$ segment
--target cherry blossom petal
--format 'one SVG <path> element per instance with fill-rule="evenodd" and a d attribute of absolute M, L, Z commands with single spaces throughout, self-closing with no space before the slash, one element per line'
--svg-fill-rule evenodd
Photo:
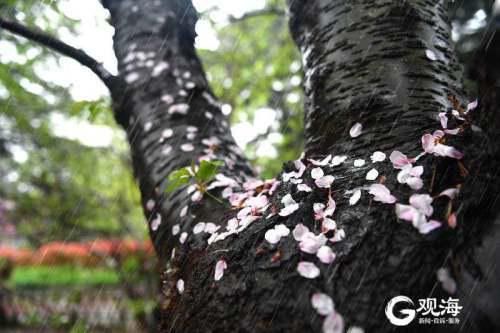
<path fill-rule="evenodd" d="M 438 195 L 441 196 L 446 196 L 450 198 L 452 201 L 459 193 L 459 189 L 455 188 L 450 188 L 443 191 Z"/>
<path fill-rule="evenodd" d="M 467 105 L 466 113 L 467 113 L 477 108 L 478 104 L 478 100 L 477 99 L 473 101 Z"/>
<path fill-rule="evenodd" d="M 335 254 L 329 246 L 324 245 L 319 248 L 316 254 L 322 263 L 329 264 L 333 262 L 335 260 L 336 256 Z"/>
<path fill-rule="evenodd" d="M 353 125 L 350 130 L 349 133 L 352 138 L 355 138 L 361 135 L 363 127 L 361 123 L 358 122 Z"/>
<path fill-rule="evenodd" d="M 422 145 L 423 150 L 427 153 L 433 153 L 435 145 L 435 138 L 430 134 L 424 134 L 421 139 Z"/>
<path fill-rule="evenodd" d="M 437 59 L 437 57 L 435 53 L 431 50 L 427 49 L 425 52 L 427 58 L 432 61 L 436 61 Z"/>
<path fill-rule="evenodd" d="M 392 195 L 391 195 L 390 191 L 385 185 L 381 184 L 372 184 L 369 189 L 369 193 L 373 195 L 374 196 L 374 200 L 380 202 L 385 203 L 392 204 L 396 202 L 396 198 Z"/>
<path fill-rule="evenodd" d="M 339 242 L 343 240 L 346 236 L 345 231 L 343 229 L 339 229 L 337 230 L 336 231 L 334 237 L 330 238 L 329 241 L 333 243 Z"/>
<path fill-rule="evenodd" d="M 436 144 L 433 150 L 434 154 L 439 156 L 448 157 L 455 159 L 462 159 L 463 157 L 463 153 L 459 151 L 455 148 L 451 146 L 440 144 Z"/>
<path fill-rule="evenodd" d="M 318 166 L 325 166 L 329 163 L 332 158 L 332 155 L 330 154 L 323 159 L 319 161 L 317 160 L 312 159 L 308 159 L 308 161 L 312 163 L 313 165 Z"/>
<path fill-rule="evenodd" d="M 214 233 L 219 229 L 220 229 L 220 226 L 218 226 L 211 222 L 209 222 L 205 224 L 205 226 L 204 231 L 209 234 L 213 234 Z M 229 220 L 228 223 L 232 221 L 230 220 Z M 235 220 L 237 221 L 236 218 Z"/>
<path fill-rule="evenodd" d="M 406 182 L 407 185 L 414 190 L 420 190 L 423 186 L 423 181 L 421 178 L 415 177 L 409 177 Z"/>
<path fill-rule="evenodd" d="M 380 151 L 375 151 L 371 156 L 372 163 L 375 163 L 384 161 L 386 158 L 386 154 Z"/>
<path fill-rule="evenodd" d="M 303 252 L 311 254 L 315 254 L 321 246 L 325 245 L 326 241 L 327 241 L 326 237 L 322 234 L 316 235 L 315 234 L 311 232 L 306 232 L 301 238 L 299 245 L 300 250 Z"/>
<path fill-rule="evenodd" d="M 444 290 L 450 294 L 454 294 L 456 292 L 457 286 L 456 282 L 455 281 L 447 268 L 442 267 L 437 270 L 436 275 L 437 273 L 437 280 L 441 282 L 441 285 Z"/>
<path fill-rule="evenodd" d="M 205 229 L 206 223 L 202 222 L 200 222 L 196 224 L 193 228 L 193 234 L 198 234 L 204 231 L 205 231 Z"/>
<path fill-rule="evenodd" d="M 418 227 L 419 232 L 422 234 L 427 234 L 432 231 L 441 226 L 441 224 L 439 221 L 433 220 L 428 221 L 430 222 L 420 224 Z"/>
<path fill-rule="evenodd" d="M 331 185 L 335 179 L 334 177 L 330 175 L 325 175 L 327 176 L 324 176 L 315 180 L 315 183 L 317 187 L 322 188 L 330 188 L 331 186 Z"/>
<path fill-rule="evenodd" d="M 440 112 L 438 115 L 441 125 L 443 129 L 447 129 L 448 119 L 446 112 Z"/>
<path fill-rule="evenodd" d="M 297 272 L 303 277 L 308 279 L 312 279 L 316 278 L 320 275 L 320 271 L 318 267 L 313 263 L 304 261 L 300 262 L 299 261 L 297 268 Z"/>
<path fill-rule="evenodd" d="M 292 214 L 294 212 L 299 209 L 299 204 L 292 204 L 280 210 L 279 215 L 282 216 L 288 216 Z"/>
<path fill-rule="evenodd" d="M 298 191 L 308 192 L 312 192 L 312 190 L 308 185 L 304 184 L 298 184 L 297 187 Z"/>
<path fill-rule="evenodd" d="M 344 331 L 344 321 L 341 315 L 334 311 L 325 318 L 322 329 L 323 333 L 343 333 Z"/>
<path fill-rule="evenodd" d="M 360 167 L 364 165 L 365 164 L 365 160 L 363 159 L 355 159 L 353 163 L 354 166 L 356 167 Z"/>
<path fill-rule="evenodd" d="M 271 244 L 275 244 L 279 242 L 281 238 L 281 236 L 274 228 L 266 231 L 265 236 L 266 241 L 267 241 Z"/>
<path fill-rule="evenodd" d="M 161 223 L 162 219 L 161 215 L 160 214 L 156 214 L 155 218 L 152 220 L 150 224 L 151 228 L 152 231 L 156 231 L 159 227 Z"/>
<path fill-rule="evenodd" d="M 431 216 L 433 213 L 433 208 L 431 204 L 433 200 L 433 199 L 430 195 L 426 194 L 412 194 L 414 195 L 410 196 L 409 201 L 410 205 L 414 207 L 422 213 L 426 215 L 427 216 Z"/>
<path fill-rule="evenodd" d="M 322 222 L 322 232 L 326 232 L 330 230 L 335 230 L 337 226 L 335 221 L 329 218 L 324 218 Z"/>
<path fill-rule="evenodd" d="M 355 190 L 349 200 L 349 205 L 354 205 L 360 200 L 361 196 L 361 191 L 362 190 L 358 189 L 356 190 Z"/>
<path fill-rule="evenodd" d="M 324 176 L 324 171 L 319 167 L 315 168 L 314 167 L 311 171 L 311 177 L 314 179 L 318 179 Z"/>
<path fill-rule="evenodd" d="M 418 211 L 413 206 L 401 204 L 396 204 L 395 208 L 396 214 L 396 216 L 400 219 L 412 222 L 418 213 Z"/>
<path fill-rule="evenodd" d="M 224 270 L 227 269 L 227 264 L 225 260 L 222 259 L 216 262 L 214 277 L 215 281 L 219 281 L 223 276 L 224 274 Z"/>
<path fill-rule="evenodd" d="M 343 163 L 347 158 L 347 156 L 343 155 L 341 156 L 335 156 L 333 157 L 330 165 L 333 166 L 337 166 Z"/>
<path fill-rule="evenodd" d="M 274 227 L 274 228 L 278 234 L 282 237 L 285 237 L 289 235 L 290 233 L 290 229 L 286 226 L 283 224 L 279 224 Z"/>
<path fill-rule="evenodd" d="M 179 279 L 178 281 L 177 279 L 176 286 L 177 289 L 180 295 L 181 294 L 183 293 L 185 288 L 185 284 L 183 279 Z"/>
<path fill-rule="evenodd" d="M 314 293 L 311 298 L 311 302 L 312 306 L 316 311 L 319 315 L 326 316 L 334 312 L 334 303 L 330 296 L 326 294 L 322 293 Z"/>
<path fill-rule="evenodd" d="M 461 128 L 456 128 L 454 129 L 446 129 L 445 132 L 447 134 L 453 135 L 457 135 L 459 132 L 460 134 Z"/>
<path fill-rule="evenodd" d="M 410 159 L 404 154 L 399 151 L 394 150 L 391 154 L 389 158 L 392 163 L 394 168 L 399 169 L 403 168 L 405 165 L 410 164 L 414 162 L 414 159 Z"/>
<path fill-rule="evenodd" d="M 457 223 L 457 217 L 456 213 L 452 212 L 448 217 L 447 222 L 449 226 L 450 227 L 454 229 L 456 227 Z"/>
<path fill-rule="evenodd" d="M 301 240 L 304 236 L 306 234 L 309 232 L 309 229 L 301 223 L 297 224 L 292 232 L 293 238 L 297 241 L 301 241 Z"/>
<path fill-rule="evenodd" d="M 372 181 L 377 179 L 379 172 L 374 168 L 372 168 L 366 175 L 366 180 Z"/>
<path fill-rule="evenodd" d="M 189 208 L 188 206 L 184 206 L 181 210 L 179 216 L 180 218 L 181 216 L 181 218 L 186 216 L 187 214 L 188 208 Z"/>
<path fill-rule="evenodd" d="M 175 235 L 179 234 L 180 230 L 180 226 L 179 224 L 175 224 L 172 228 L 172 235 L 177 236 Z"/>

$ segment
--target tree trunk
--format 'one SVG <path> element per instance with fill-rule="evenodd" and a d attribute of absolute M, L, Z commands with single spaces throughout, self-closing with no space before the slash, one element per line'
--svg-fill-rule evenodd
<path fill-rule="evenodd" d="M 307 158 L 319 158 L 331 154 L 349 156 L 342 165 L 323 167 L 325 173 L 335 176 L 331 191 L 317 187 L 309 172 L 316 167 L 305 159 L 304 182 L 313 188 L 312 192 L 300 192 L 292 182 L 283 180 L 273 195 L 264 184 L 252 189 L 254 196 L 259 192 L 269 197 L 270 207 L 242 231 L 207 246 L 208 233 L 193 234 L 193 226 L 199 222 L 212 222 L 224 228 L 238 212 L 205 196 L 200 202 L 193 202 L 184 187 L 170 195 L 164 193 L 167 175 L 173 170 L 198 162 L 200 156 L 211 154 L 211 158 L 226 162 L 220 172 L 236 181 L 234 192 L 254 175 L 235 143 L 219 104 L 211 92 L 193 45 L 196 13 L 189 0 L 143 0 L 139 5 L 133 0 L 103 0 L 115 29 L 114 46 L 125 88 L 113 97 L 117 121 L 126 129 L 151 235 L 164 270 L 162 277 L 162 332 L 320 332 L 325 319 L 311 307 L 311 294 L 322 291 L 334 299 L 337 324 L 344 327 L 360 326 L 367 332 L 385 332 L 395 328 L 385 319 L 384 310 L 388 300 L 397 295 L 405 295 L 413 299 L 448 296 L 436 279 L 436 271 L 444 266 L 457 281 L 459 288 L 455 296 L 466 305 L 460 325 L 409 326 L 408 331 L 455 330 L 474 332 L 494 328 L 494 315 L 480 307 L 467 290 L 460 289 L 466 274 L 474 283 L 479 283 L 474 255 L 486 233 L 492 234 L 499 183 L 495 172 L 499 156 L 498 146 L 490 141 L 498 135 L 495 126 L 486 126 L 496 113 L 484 114 L 483 105 L 476 111 L 482 131 L 465 123 L 459 136 L 447 136 L 447 142 L 465 153 L 461 160 L 426 154 L 416 163 L 424 167 L 422 192 L 435 196 L 433 218 L 442 221 L 441 227 L 423 236 L 410 223 L 396 219 L 393 205 L 374 201 L 366 188 L 375 182 L 365 180 L 366 173 L 375 166 L 380 174 L 376 182 L 385 184 L 399 201 L 406 204 L 413 190 L 395 180 L 397 171 L 389 161 L 373 164 L 369 162 L 373 151 L 381 151 L 389 156 L 395 149 L 413 157 L 422 152 L 421 136 L 441 128 L 437 115 L 466 105 L 461 85 L 462 74 L 451 45 L 447 1 L 423 0 L 404 2 L 385 0 L 300 0 L 290 1 L 291 32 L 304 57 L 306 105 L 305 133 Z M 336 254 L 336 260 L 330 265 L 319 263 L 314 255 L 301 252 L 291 234 L 273 246 L 264 239 L 265 232 L 279 223 L 293 230 L 300 222 L 318 234 L 323 230 L 313 216 L 313 203 L 326 203 L 330 194 L 336 202 L 336 231 L 328 232 L 328 237 L 340 238 L 343 229 L 345 240 L 328 244 Z M 315 262 L 320 269 L 319 277 L 307 280 L 296 272 L 299 261 Z M 284 207 L 280 200 L 289 193 L 299 205 L 299 209 L 287 217 L 276 214 Z M 228 262 L 223 278 L 214 282 L 214 268 L 220 259 Z M 452 187 L 461 187 L 460 195 L 454 201 L 438 193 Z M 348 133 L 357 121 L 363 125 L 362 135 L 353 139 Z M 362 189 L 361 199 L 355 206 L 348 203 L 354 189 Z M 369 161 L 359 167 L 353 166 L 356 158 Z M 455 227 L 450 221 L 451 212 L 459 216 Z M 295 171 L 295 166 L 289 162 L 283 172 Z M 220 196 L 220 191 L 213 190 L 211 195 Z M 181 279 L 186 289 L 178 287 Z"/>

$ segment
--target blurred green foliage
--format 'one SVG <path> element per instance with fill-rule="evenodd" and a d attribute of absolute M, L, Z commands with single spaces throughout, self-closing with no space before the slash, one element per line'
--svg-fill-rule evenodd
<path fill-rule="evenodd" d="M 114 270 L 100 267 L 96 268 L 83 267 L 68 265 L 62 266 L 19 266 L 15 268 L 12 275 L 6 284 L 12 288 L 33 287 L 47 287 L 51 286 L 76 285 L 94 286 L 107 285 L 116 285 L 119 281 L 119 276 Z"/>

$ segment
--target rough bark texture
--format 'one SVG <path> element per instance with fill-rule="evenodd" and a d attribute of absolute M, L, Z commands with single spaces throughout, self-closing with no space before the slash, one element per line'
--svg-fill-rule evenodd
<path fill-rule="evenodd" d="M 212 149 L 217 158 L 225 162 L 224 173 L 242 179 L 248 178 L 252 173 L 230 133 L 227 120 L 209 88 L 201 65 L 195 53 L 194 46 L 196 12 L 189 1 L 142 1 L 139 6 L 134 0 L 121 1 L 103 1 L 104 6 L 111 12 L 111 23 L 115 27 L 114 46 L 119 65 L 119 72 L 127 86 L 119 100 L 114 99 L 116 119 L 127 131 L 133 157 L 134 169 L 140 187 L 145 214 L 150 223 L 161 215 L 159 229 L 151 233 L 157 252 L 162 260 L 168 257 L 178 238 L 173 236 L 171 230 L 175 224 L 181 224 L 181 233 L 192 227 L 193 216 L 216 221 L 223 212 L 220 205 L 208 200 L 198 205 L 191 205 L 184 220 L 179 217 L 182 210 L 190 201 L 184 187 L 170 195 L 164 193 L 166 179 L 170 172 L 198 161 L 198 157 L 206 154 L 204 150 L 211 147 L 201 143 L 204 138 L 216 137 L 222 142 Z M 194 149 L 181 150 L 182 144 L 192 144 Z M 174 130 L 172 137 L 163 133 L 168 129 Z M 190 126 L 195 128 L 194 138 L 190 137 Z M 148 201 L 155 204 L 153 208 L 147 208 Z"/>
<path fill-rule="evenodd" d="M 421 151 L 420 136 L 438 128 L 437 112 L 452 109 L 465 102 L 461 88 L 461 75 L 450 41 L 450 28 L 445 1 L 331 0 L 290 1 L 291 31 L 304 56 L 306 79 L 306 157 L 323 156 L 330 153 L 349 155 L 348 163 L 324 170 L 337 177 L 331 190 L 338 207 L 334 217 L 347 236 L 344 241 L 331 245 L 338 257 L 332 265 L 320 265 L 321 276 L 308 281 L 296 273 L 299 260 L 314 260 L 314 256 L 300 252 L 291 236 L 272 246 L 264 240 L 264 232 L 277 223 L 283 223 L 291 229 L 299 222 L 318 232 L 319 228 L 312 214 L 312 203 L 325 201 L 328 191 L 317 189 L 310 193 L 298 192 L 292 183 L 283 183 L 271 200 L 269 212 L 280 210 L 280 198 L 290 192 L 301 208 L 288 218 L 277 216 L 255 221 L 243 232 L 207 247 L 206 236 L 191 234 L 194 222 L 209 221 L 223 225 L 236 213 L 208 199 L 198 204 L 191 203 L 185 189 L 166 196 L 163 192 L 166 177 L 170 171 L 189 164 L 205 153 L 202 139 L 215 136 L 221 140 L 216 149 L 217 158 L 227 162 L 222 172 L 241 181 L 253 175 L 230 135 L 227 123 L 212 95 L 193 47 L 196 14 L 189 0 L 148 0 L 137 3 L 131 0 L 105 0 L 104 4 L 111 12 L 120 75 L 127 84 L 122 96 L 114 100 L 117 119 L 127 130 L 146 215 L 151 222 L 161 215 L 159 229 L 150 232 L 161 261 L 165 265 L 162 308 L 162 332 L 320 332 L 323 319 L 311 308 L 310 294 L 320 291 L 331 295 L 348 328 L 356 324 L 369 332 L 386 332 L 394 329 L 384 317 L 384 308 L 390 297 L 404 294 L 414 299 L 447 296 L 436 281 L 436 269 L 449 266 L 455 279 L 466 273 L 476 285 L 478 277 L 473 255 L 485 232 L 491 232 L 499 184 L 495 177 L 499 148 L 490 141 L 496 131 L 473 132 L 469 129 L 450 142 L 467 154 L 462 164 L 454 160 L 427 156 L 421 163 L 425 168 L 425 191 L 434 195 L 453 185 L 462 185 L 461 195 L 451 208 L 459 213 L 458 227 L 454 229 L 445 226 L 428 235 L 422 236 L 408 223 L 397 222 L 392 205 L 375 203 L 365 191 L 358 206 L 348 206 L 348 191 L 366 185 L 365 174 L 371 166 L 357 168 L 351 163 L 354 158 L 368 159 L 374 150 L 388 153 L 396 149 L 414 157 Z M 463 326 L 410 326 L 406 331 L 451 330 L 474 332 L 494 328 L 493 314 L 478 312 L 476 302 L 466 291 L 458 297 L 470 303 L 462 319 Z M 403 201 L 410 195 L 409 188 L 395 182 L 395 170 L 387 163 L 377 167 L 394 194 Z M 221 281 L 214 282 L 214 265 L 220 259 L 227 260 L 228 267 Z M 347 133 L 355 121 L 363 124 L 365 133 L 354 141 Z M 436 200 L 437 215 L 446 220 L 449 200 L 443 198 Z M 182 245 L 170 230 L 178 222 L 189 237 Z M 186 136 L 187 125 L 199 128 L 196 136 L 189 141 Z M 175 130 L 172 138 L 160 140 L 166 127 Z M 309 164 L 303 180 L 314 187 Z M 181 295 L 174 286 L 181 277 L 186 289 Z M 185 152 L 179 148 L 187 142 L 194 144 L 194 151 Z M 182 219 L 180 212 L 187 204 L 190 212 Z M 190 105 L 186 114 L 175 113 L 184 107 Z M 286 165 L 284 171 L 293 171 L 293 165 Z M 174 247 L 177 253 L 168 260 Z M 155 208 L 147 207 L 151 199 Z M 481 123 L 489 122 L 486 114 Z"/>

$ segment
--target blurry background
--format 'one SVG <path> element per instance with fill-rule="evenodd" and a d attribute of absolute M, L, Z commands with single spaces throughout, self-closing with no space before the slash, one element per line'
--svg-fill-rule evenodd
<path fill-rule="evenodd" d="M 8 325 L 12 330 L 21 331 L 43 327 L 53 330 L 78 332 L 93 329 L 109 331 L 146 331 L 151 325 L 157 287 L 157 269 L 139 203 L 139 196 L 131 171 L 128 149 L 123 132 L 114 124 L 106 89 L 92 73 L 72 60 L 0 30 L 0 330 Z M 302 149 L 301 135 L 302 125 L 301 59 L 289 36 L 284 0 L 194 0 L 201 17 L 197 26 L 197 46 L 214 91 L 224 103 L 223 111 L 230 115 L 234 137 L 265 177 L 273 177 L 281 168 L 282 162 L 297 158 Z M 102 62 L 109 71 L 116 73 L 116 62 L 112 48 L 112 29 L 107 23 L 107 13 L 96 0 L 3 0 L 0 4 L 0 16 L 20 21 L 29 26 L 36 26 L 85 51 Z M 462 61 L 467 66 L 483 39 L 485 29 L 492 21 L 492 0 L 454 1 L 453 36 Z M 474 98 L 474 82 L 466 81 Z"/>

